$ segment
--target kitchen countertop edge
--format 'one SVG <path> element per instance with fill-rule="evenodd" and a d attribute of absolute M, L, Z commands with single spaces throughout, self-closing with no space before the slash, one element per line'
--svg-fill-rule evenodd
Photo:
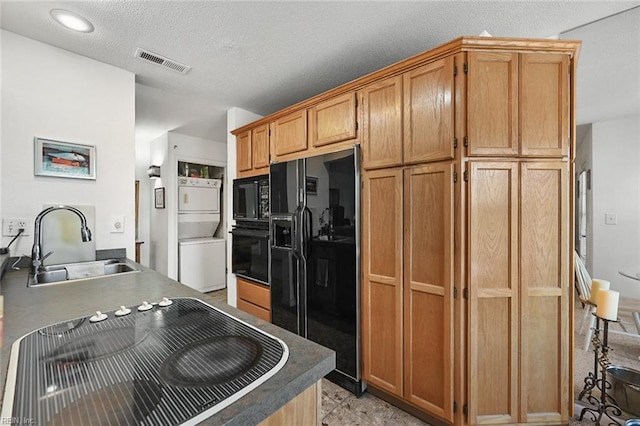
<path fill-rule="evenodd" d="M 142 272 L 116 275 L 46 286 L 26 288 L 27 271 L 6 270 L 1 286 L 4 302 L 3 346 L 0 355 L 0 407 L 3 399 L 9 358 L 12 344 L 21 337 L 39 328 L 61 321 L 90 315 L 97 310 L 109 311 L 121 305 L 130 306 L 137 305 L 144 300 L 155 301 L 165 297 L 195 297 L 241 320 L 283 340 L 289 347 L 289 359 L 282 369 L 260 386 L 229 406 L 205 420 L 200 424 L 214 424 L 237 425 L 256 424 L 268 417 L 335 368 L 335 352 L 298 336 L 194 290 L 137 263 Z"/>

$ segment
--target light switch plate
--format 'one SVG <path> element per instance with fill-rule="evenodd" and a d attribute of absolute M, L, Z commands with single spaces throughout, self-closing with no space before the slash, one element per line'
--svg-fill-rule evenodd
<path fill-rule="evenodd" d="M 124 216 L 122 215 L 112 215 L 110 221 L 110 232 L 113 233 L 123 233 L 124 231 Z"/>

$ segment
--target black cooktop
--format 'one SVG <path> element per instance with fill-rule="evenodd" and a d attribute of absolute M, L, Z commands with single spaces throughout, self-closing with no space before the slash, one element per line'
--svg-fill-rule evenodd
<path fill-rule="evenodd" d="M 195 424 L 214 414 L 252 390 L 278 371 L 287 360 L 288 350 L 284 342 L 228 315 L 197 299 L 177 298 L 168 306 L 155 305 L 147 311 L 138 311 L 137 306 L 132 306 L 130 315 L 117 316 L 116 311 L 108 312 L 106 320 L 92 323 L 88 317 L 66 321 L 37 330 L 23 337 L 13 345 L 2 415 L 22 419 L 33 424 L 52 425 L 158 425 Z M 4 411 L 12 407 L 11 413 Z"/>

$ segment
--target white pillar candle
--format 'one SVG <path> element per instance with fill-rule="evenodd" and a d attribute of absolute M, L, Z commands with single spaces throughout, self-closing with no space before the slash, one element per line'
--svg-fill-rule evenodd
<path fill-rule="evenodd" d="M 613 321 L 617 320 L 619 297 L 619 292 L 611 290 L 599 290 L 598 295 L 596 313 L 597 316 L 604 319 Z"/>
<path fill-rule="evenodd" d="M 592 281 L 589 301 L 592 303 L 597 305 L 597 301 L 598 293 L 602 290 L 609 290 L 610 286 L 610 282 L 605 280 L 599 279 L 593 279 Z"/>

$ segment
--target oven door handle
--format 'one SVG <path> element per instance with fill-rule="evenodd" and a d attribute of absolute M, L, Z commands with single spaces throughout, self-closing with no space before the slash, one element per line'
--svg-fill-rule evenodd
<path fill-rule="evenodd" d="M 240 236 L 253 237 L 269 239 L 269 232 L 265 230 L 240 229 L 236 228 L 229 232 L 233 235 L 236 236 Z"/>

